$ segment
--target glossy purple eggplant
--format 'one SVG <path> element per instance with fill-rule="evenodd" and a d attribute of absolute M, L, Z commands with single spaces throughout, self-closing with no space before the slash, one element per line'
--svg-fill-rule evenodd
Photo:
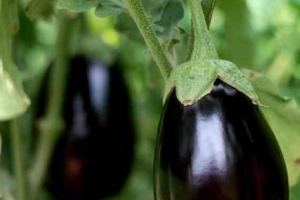
<path fill-rule="evenodd" d="M 92 61 L 83 56 L 76 56 L 70 61 L 63 109 L 63 114 L 66 126 L 55 148 L 48 175 L 46 187 L 56 200 L 98 200 L 118 193 L 124 185 L 129 175 L 134 155 L 135 134 L 134 134 L 128 89 L 118 66 L 107 67 Z M 40 108 L 37 112 L 37 117 L 43 116 L 46 99 L 44 94 L 46 90 L 46 85 L 42 86 L 38 103 Z"/>
<path fill-rule="evenodd" d="M 245 95 L 218 79 L 214 85 L 212 92 L 190 106 L 184 106 L 177 100 L 174 90 L 169 97 L 161 120 L 157 143 L 154 170 L 154 190 L 155 200 L 288 200 L 288 182 L 286 166 L 280 149 L 274 135 L 257 106 L 253 104 Z"/>

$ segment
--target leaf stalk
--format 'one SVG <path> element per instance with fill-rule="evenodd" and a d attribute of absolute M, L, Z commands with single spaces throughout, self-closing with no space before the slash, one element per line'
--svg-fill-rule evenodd
<path fill-rule="evenodd" d="M 170 63 L 161 45 L 155 32 L 153 27 L 152 27 L 150 22 L 142 5 L 140 0 L 123 0 L 124 4 L 126 5 L 129 12 L 129 13 L 135 22 L 139 30 L 145 41 L 147 46 L 151 53 L 153 58 L 157 64 L 165 80 L 167 80 L 170 75 L 172 68 Z"/>

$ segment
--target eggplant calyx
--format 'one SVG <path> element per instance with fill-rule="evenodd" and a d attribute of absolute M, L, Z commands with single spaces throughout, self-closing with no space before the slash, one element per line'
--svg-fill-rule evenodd
<path fill-rule="evenodd" d="M 254 104 L 261 105 L 259 101 L 258 97 L 252 85 L 246 78 L 242 72 L 231 62 L 225 60 L 217 59 L 206 59 L 199 61 L 189 61 L 177 67 L 172 71 L 170 76 L 167 82 L 166 88 L 164 96 L 164 103 L 167 98 L 173 89 L 177 90 L 176 91 L 176 95 L 178 99 L 184 106 L 188 106 L 193 104 L 200 99 L 211 92 L 215 81 L 219 79 L 246 95 Z"/>

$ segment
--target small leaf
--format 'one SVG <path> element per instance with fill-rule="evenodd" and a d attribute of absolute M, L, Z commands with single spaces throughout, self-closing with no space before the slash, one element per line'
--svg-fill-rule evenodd
<path fill-rule="evenodd" d="M 180 43 L 182 35 L 184 34 L 184 30 L 179 28 L 175 28 L 171 35 L 170 36 L 171 39 L 163 42 L 162 45 L 163 48 L 166 53 L 167 57 L 171 64 L 171 66 L 175 66 L 178 65 L 178 58 L 175 46 L 176 46 L 176 44 Z"/>
<path fill-rule="evenodd" d="M 99 17 L 105 17 L 117 15 L 125 11 L 125 7 L 122 2 L 122 0 L 109 0 L 111 1 L 103 0 L 58 0 L 57 4 L 59 8 L 71 10 L 75 12 L 83 12 L 93 7 L 97 7 L 96 8 L 95 14 Z"/>
<path fill-rule="evenodd" d="M 93 7 L 97 6 L 98 2 L 98 0 L 58 0 L 57 5 L 58 7 L 62 9 L 67 9 L 76 12 L 83 12 Z"/>
<path fill-rule="evenodd" d="M 135 41 L 143 41 L 143 38 L 138 29 L 135 23 L 131 17 L 126 13 L 123 13 L 119 15 L 116 25 L 116 28 L 117 30 L 128 38 Z"/>
<path fill-rule="evenodd" d="M 277 85 L 273 83 L 270 79 L 263 75 L 252 71 L 245 71 L 246 74 L 250 79 L 253 85 L 256 90 L 261 102 L 268 107 L 261 107 L 262 110 L 266 118 L 274 132 L 279 143 L 287 165 L 289 177 L 289 181 L 290 185 L 294 185 L 298 179 L 300 175 L 300 149 L 299 151 L 300 143 L 300 108 L 294 100 L 285 98 L 280 95 Z"/>
<path fill-rule="evenodd" d="M 30 103 L 29 99 L 28 98 L 22 89 L 18 87 L 16 87 L 12 79 L 8 73 L 3 68 L 1 60 L 0 61 L 0 121 L 4 120 L 8 120 L 18 116 L 25 112 L 28 107 Z"/>
<path fill-rule="evenodd" d="M 161 18 L 159 21 L 155 22 L 155 25 L 157 25 L 161 27 L 163 27 L 163 29 L 159 30 L 157 30 L 158 34 L 158 36 L 164 40 L 169 40 L 173 38 L 173 34 L 174 30 L 176 32 L 178 28 L 177 25 L 182 18 L 183 20 L 184 14 L 183 2 L 180 0 L 169 0 L 163 8 L 161 12 Z"/>
<path fill-rule="evenodd" d="M 109 0 L 111 1 L 103 0 L 98 0 L 98 5 L 96 8 L 95 14 L 99 17 L 106 17 L 118 15 L 124 12 L 125 11 L 125 7 L 121 0 Z"/>
<path fill-rule="evenodd" d="M 161 13 L 163 8 L 169 0 L 151 0 L 153 1 L 145 0 L 141 0 L 143 7 L 147 14 L 150 21 L 152 22 L 156 22 L 160 20 L 161 18 Z"/>
<path fill-rule="evenodd" d="M 258 97 L 253 87 L 250 82 L 249 82 L 241 71 L 232 63 L 228 61 L 224 60 L 215 59 L 213 61 L 218 73 L 219 78 L 226 83 L 230 85 L 246 95 L 254 102 L 252 103 L 259 103 Z"/>
<path fill-rule="evenodd" d="M 177 23 L 184 17 L 184 9 L 183 4 L 181 0 L 157 0 L 153 1 L 147 0 L 141 0 L 143 6 L 151 23 L 155 30 L 158 36 L 161 41 L 166 42 L 173 40 L 176 35 L 174 32 L 178 31 Z M 120 32 L 124 34 L 129 38 L 136 41 L 141 41 L 142 39 L 137 28 L 135 24 L 130 17 L 126 14 L 122 14 L 118 17 L 118 21 L 116 27 Z"/>

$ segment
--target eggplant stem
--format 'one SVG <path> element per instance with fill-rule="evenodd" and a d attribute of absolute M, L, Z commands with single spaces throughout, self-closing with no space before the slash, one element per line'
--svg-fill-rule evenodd
<path fill-rule="evenodd" d="M 209 30 L 211 23 L 211 21 L 214 9 L 216 4 L 216 0 L 205 0 L 201 2 L 205 18 L 206 23 L 208 30 Z M 194 45 L 193 47 L 194 41 L 194 29 L 192 21 L 191 24 L 190 33 L 188 39 L 187 50 L 185 60 L 186 62 L 190 60 L 193 51 Z"/>
<path fill-rule="evenodd" d="M 211 38 L 210 37 L 205 18 L 202 8 L 201 3 L 197 0 L 189 0 L 190 7 L 192 16 L 193 33 L 194 37 L 193 50 L 191 56 L 191 60 L 215 59 L 219 58 L 218 57 L 217 53 Z"/>

